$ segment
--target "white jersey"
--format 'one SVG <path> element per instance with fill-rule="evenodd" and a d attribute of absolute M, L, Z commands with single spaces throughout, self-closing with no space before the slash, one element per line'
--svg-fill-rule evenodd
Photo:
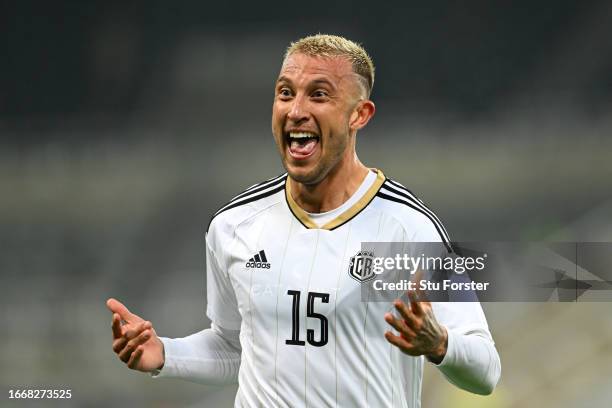
<path fill-rule="evenodd" d="M 350 259 L 360 251 L 362 242 L 448 242 L 448 236 L 438 218 L 406 189 L 377 170 L 375 180 L 357 200 L 336 217 L 319 227 L 293 200 L 284 175 L 252 187 L 239 195 L 214 215 L 207 234 L 207 271 L 208 317 L 217 325 L 226 329 L 239 330 L 242 350 L 236 406 L 324 407 L 419 407 L 424 358 L 405 355 L 382 336 L 390 327 L 382 316 L 392 308 L 389 303 L 361 301 L 361 283 L 349 275 Z M 434 312 L 439 322 L 447 327 L 449 333 L 478 333 L 491 339 L 486 321 L 479 303 L 434 303 Z"/>

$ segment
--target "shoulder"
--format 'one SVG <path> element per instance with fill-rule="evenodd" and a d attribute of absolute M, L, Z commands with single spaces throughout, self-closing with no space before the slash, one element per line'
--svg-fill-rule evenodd
<path fill-rule="evenodd" d="M 284 200 L 284 189 L 287 176 L 286 173 L 253 185 L 234 197 L 213 214 L 209 223 L 207 230 L 207 235 L 213 231 L 222 232 L 227 232 L 232 231 L 243 222 L 256 215 L 267 208 Z"/>
<path fill-rule="evenodd" d="M 442 241 L 450 247 L 450 237 L 439 217 L 418 197 L 411 191 L 396 181 L 387 177 L 376 195 L 378 199 L 378 204 L 384 212 L 388 213 L 398 220 L 406 229 L 415 232 L 417 240 L 426 241 Z"/>

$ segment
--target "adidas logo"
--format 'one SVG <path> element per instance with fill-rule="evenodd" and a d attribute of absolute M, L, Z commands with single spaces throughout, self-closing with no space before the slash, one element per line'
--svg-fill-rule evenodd
<path fill-rule="evenodd" d="M 246 267 L 249 268 L 253 268 L 270 269 L 271 265 L 267 260 L 264 250 L 261 250 L 246 262 Z"/>

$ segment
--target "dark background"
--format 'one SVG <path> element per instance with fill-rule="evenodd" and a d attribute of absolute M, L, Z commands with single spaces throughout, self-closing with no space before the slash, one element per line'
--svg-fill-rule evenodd
<path fill-rule="evenodd" d="M 4 406 L 10 388 L 72 388 L 72 406 L 145 405 L 152 406 L 231 405 L 234 388 L 201 386 L 170 380 L 153 380 L 123 368 L 110 349 L 110 318 L 103 301 L 113 295 L 154 323 L 160 335 L 182 336 L 208 326 L 205 315 L 203 234 L 213 211 L 248 185 L 283 172 L 269 131 L 273 86 L 286 45 L 302 36 L 319 32 L 343 35 L 365 45 L 377 67 L 373 98 L 377 106 L 376 118 L 358 136 L 358 154 L 367 165 L 378 167 L 422 197 L 444 221 L 455 241 L 610 241 L 612 208 L 612 4 L 604 1 L 517 1 L 509 2 L 278 2 L 125 2 L 19 1 L 0 4 L 0 270 L 2 274 L 0 372 Z M 609 371 L 612 361 L 612 323 L 608 303 L 542 304 L 497 303 L 483 305 L 502 358 L 502 380 L 493 397 L 474 397 L 456 389 L 428 366 L 424 383 L 423 407 L 549 407 L 606 406 L 612 398 Z"/>

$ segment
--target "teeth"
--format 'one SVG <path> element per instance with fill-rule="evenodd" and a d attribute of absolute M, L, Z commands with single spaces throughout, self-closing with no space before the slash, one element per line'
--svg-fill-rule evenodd
<path fill-rule="evenodd" d="M 289 135 L 290 138 L 297 139 L 314 138 L 316 138 L 319 137 L 311 133 L 301 132 L 298 133 L 290 132 Z"/>

